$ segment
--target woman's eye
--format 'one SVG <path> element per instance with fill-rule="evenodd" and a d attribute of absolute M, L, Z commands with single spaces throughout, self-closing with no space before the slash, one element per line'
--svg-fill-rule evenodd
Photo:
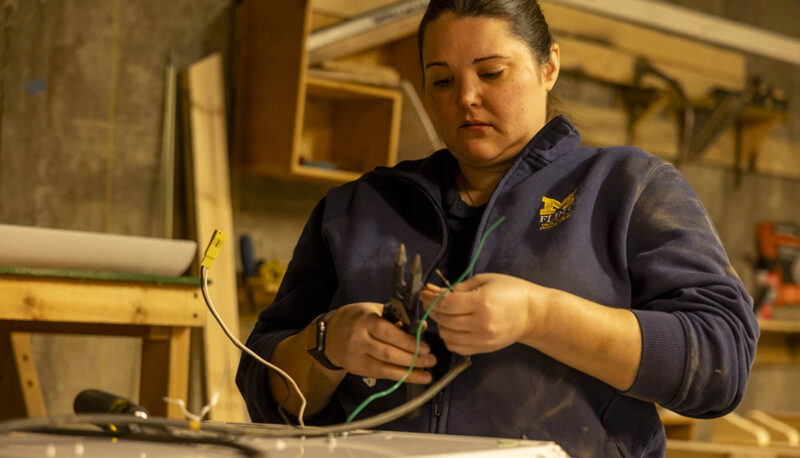
<path fill-rule="evenodd" d="M 492 72 L 485 72 L 480 74 L 481 77 L 485 79 L 494 79 L 499 77 L 503 74 L 503 70 L 498 70 L 500 71 Z"/>
<path fill-rule="evenodd" d="M 433 86 L 439 88 L 446 87 L 452 80 L 452 78 L 443 78 L 445 79 L 441 79 L 435 80 L 433 82 Z"/>

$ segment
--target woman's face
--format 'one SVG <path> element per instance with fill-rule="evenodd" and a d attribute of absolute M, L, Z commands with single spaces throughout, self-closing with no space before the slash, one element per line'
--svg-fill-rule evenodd
<path fill-rule="evenodd" d="M 423 45 L 423 69 L 425 77 L 425 97 L 432 111 L 434 123 L 447 146 L 462 164 L 477 168 L 490 167 L 509 163 L 546 122 L 546 95 L 555 83 L 558 73 L 558 46 L 551 51 L 551 62 L 543 67 L 537 63 L 536 58 L 524 42 L 511 35 L 505 20 L 488 17 L 457 17 L 451 13 L 445 13 L 427 25 Z"/>

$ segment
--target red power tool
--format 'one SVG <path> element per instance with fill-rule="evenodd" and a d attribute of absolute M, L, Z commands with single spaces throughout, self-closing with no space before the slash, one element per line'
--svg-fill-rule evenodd
<path fill-rule="evenodd" d="M 760 258 L 760 267 L 764 273 L 761 284 L 770 291 L 755 303 L 756 307 L 769 303 L 775 306 L 800 305 L 800 225 L 767 221 L 757 224 L 757 236 Z"/>

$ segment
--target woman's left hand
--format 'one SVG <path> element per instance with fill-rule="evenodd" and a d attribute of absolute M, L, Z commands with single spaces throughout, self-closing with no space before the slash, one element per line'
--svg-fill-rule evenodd
<path fill-rule="evenodd" d="M 450 351 L 463 355 L 493 352 L 530 337 L 537 331 L 537 324 L 543 322 L 551 295 L 552 290 L 518 278 L 500 274 L 483 273 L 476 276 L 457 285 L 453 291 L 446 293 L 435 305 L 429 315 L 438 324 L 440 336 Z M 445 289 L 428 283 L 419 296 L 427 310 L 435 300 Z"/>

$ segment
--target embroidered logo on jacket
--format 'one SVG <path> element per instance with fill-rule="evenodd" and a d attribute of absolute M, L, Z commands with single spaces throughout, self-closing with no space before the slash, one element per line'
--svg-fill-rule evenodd
<path fill-rule="evenodd" d="M 540 230 L 544 230 L 552 228 L 561 222 L 569 218 L 572 209 L 575 203 L 575 196 L 577 189 L 575 189 L 562 201 L 544 196 L 542 198 L 543 206 L 540 212 L 539 220 L 540 224 Z"/>

